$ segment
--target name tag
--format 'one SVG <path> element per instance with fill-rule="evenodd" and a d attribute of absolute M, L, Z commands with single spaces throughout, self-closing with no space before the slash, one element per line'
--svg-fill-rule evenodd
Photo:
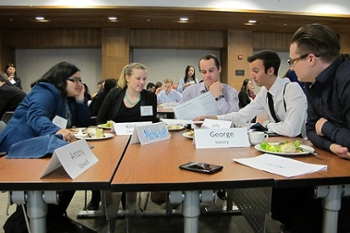
<path fill-rule="evenodd" d="M 197 149 L 210 148 L 220 148 L 241 147 L 249 147 L 250 145 L 246 128 L 230 128 L 228 129 L 194 129 L 194 142 Z"/>
<path fill-rule="evenodd" d="M 147 121 L 145 122 L 138 122 L 120 123 L 114 123 L 113 128 L 117 135 L 132 135 L 135 127 L 137 126 L 144 125 L 151 125 L 152 123 L 151 121 Z"/>
<path fill-rule="evenodd" d="M 144 145 L 164 140 L 169 139 L 170 139 L 170 135 L 165 123 L 164 122 L 161 122 L 150 125 L 136 126 L 132 135 L 130 142 L 130 144 L 141 143 L 139 144 Z"/>
<path fill-rule="evenodd" d="M 153 107 L 151 106 L 141 106 L 141 116 L 152 116 L 153 114 Z"/>
<path fill-rule="evenodd" d="M 41 177 L 43 177 L 60 167 L 63 166 L 64 169 L 72 179 L 74 179 L 91 167 L 94 164 L 98 161 L 97 157 L 93 154 L 86 141 L 84 140 L 79 140 L 75 142 L 62 147 L 55 150 L 49 163 L 47 167 Z"/>
<path fill-rule="evenodd" d="M 56 115 L 52 121 L 52 123 L 59 127 L 63 129 L 66 129 L 68 120 L 64 118 L 57 115 Z"/>
<path fill-rule="evenodd" d="M 216 129 L 223 128 L 230 128 L 232 123 L 232 121 L 215 120 L 213 119 L 204 119 L 204 121 L 201 127 L 202 128 Z"/>

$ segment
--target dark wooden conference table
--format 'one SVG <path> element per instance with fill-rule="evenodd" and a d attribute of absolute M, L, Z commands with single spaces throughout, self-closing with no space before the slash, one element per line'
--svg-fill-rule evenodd
<path fill-rule="evenodd" d="M 13 199 L 27 203 L 28 214 L 31 220 L 31 233 L 46 233 L 46 222 L 47 202 L 54 202 L 57 197 L 58 191 L 71 190 L 109 190 L 111 180 L 126 148 L 129 142 L 130 136 L 114 136 L 113 138 L 102 140 L 88 141 L 89 146 L 95 146 L 91 151 L 95 154 L 99 161 L 75 179 L 71 179 L 62 167 L 59 168 L 43 178 L 40 178 L 51 158 L 33 159 L 7 159 L 4 157 L 0 158 L 0 190 L 5 191 L 11 191 Z"/>
<path fill-rule="evenodd" d="M 138 144 L 129 145 L 113 179 L 111 185 L 112 191 L 132 192 L 137 191 L 183 191 L 184 197 L 183 205 L 184 225 L 184 232 L 198 232 L 199 200 L 199 190 L 231 189 L 265 187 L 273 187 L 277 188 L 290 187 L 315 187 L 319 198 L 323 198 L 324 213 L 323 232 L 337 232 L 338 211 L 340 206 L 342 195 L 349 195 L 350 173 L 350 162 L 325 151 L 317 149 L 319 156 L 310 155 L 293 157 L 294 159 L 308 163 L 328 165 L 329 169 L 291 178 L 287 178 L 255 169 L 233 162 L 232 158 L 245 158 L 254 157 L 262 154 L 253 147 L 221 149 L 196 149 L 191 141 L 182 136 L 183 131 L 178 132 L 172 132 L 170 140 L 164 141 L 142 146 Z M 178 166 L 191 161 L 224 165 L 224 169 L 220 172 L 212 175 L 203 174 L 180 170 Z M 269 137 L 268 142 L 278 142 L 288 140 L 284 137 Z M 302 141 L 303 144 L 312 145 L 307 141 Z M 292 142 L 296 139 L 288 139 Z"/>

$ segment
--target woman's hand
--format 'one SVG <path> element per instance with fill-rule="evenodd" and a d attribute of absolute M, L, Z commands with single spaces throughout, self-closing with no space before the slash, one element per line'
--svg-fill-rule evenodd
<path fill-rule="evenodd" d="M 80 94 L 75 97 L 75 98 L 77 102 L 79 102 L 83 101 L 85 97 L 84 95 L 85 91 L 85 87 L 84 86 L 82 83 L 78 83 L 76 88 L 81 92 L 78 93 Z"/>
<path fill-rule="evenodd" d="M 338 144 L 333 143 L 332 145 L 331 143 L 330 149 L 333 153 L 340 157 L 344 159 L 346 159 L 350 160 L 350 154 L 347 148 L 342 146 Z"/>
<path fill-rule="evenodd" d="M 57 131 L 56 134 L 61 134 L 63 136 L 63 140 L 64 140 L 69 143 L 77 140 L 73 133 L 69 130 L 67 129 L 61 129 Z"/>

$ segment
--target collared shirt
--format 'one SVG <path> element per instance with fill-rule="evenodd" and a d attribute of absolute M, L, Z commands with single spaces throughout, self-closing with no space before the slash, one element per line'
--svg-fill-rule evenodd
<path fill-rule="evenodd" d="M 302 133 L 303 137 L 305 134 L 305 125 L 307 114 L 307 102 L 305 94 L 299 85 L 290 81 L 289 79 L 277 77 L 269 91 L 272 95 L 274 103 L 274 107 L 277 117 L 282 121 L 278 123 L 275 123 L 271 115 L 267 101 L 267 88 L 262 87 L 254 100 L 238 112 L 216 116 L 221 120 L 232 120 L 233 124 L 237 124 L 249 121 L 249 120 L 258 115 L 261 111 L 265 110 L 268 115 L 268 120 L 272 121 L 268 126 L 268 130 L 284 136 L 295 137 Z"/>
<path fill-rule="evenodd" d="M 233 112 L 237 112 L 239 110 L 238 103 L 238 93 L 235 89 L 230 86 L 226 84 L 223 84 L 223 88 L 222 93 L 225 97 L 216 102 L 221 115 L 224 114 Z M 185 89 L 185 90 L 182 94 L 184 95 L 183 96 L 179 103 L 180 104 L 188 101 L 206 92 L 207 92 L 204 82 L 194 85 L 192 85 Z M 214 95 L 213 98 L 215 98 Z"/>
<path fill-rule="evenodd" d="M 183 86 L 185 83 L 185 78 L 181 78 L 183 79 L 179 79 L 181 80 L 179 81 L 177 91 L 181 93 L 185 90 L 183 90 Z M 197 78 L 194 84 L 198 84 L 199 82 Z"/>
<path fill-rule="evenodd" d="M 171 89 L 169 93 L 166 93 L 166 90 L 162 90 L 157 96 L 157 100 L 158 104 L 161 104 L 175 102 L 179 102 L 181 100 L 182 96 L 183 95 L 179 92 L 175 90 Z"/>
<path fill-rule="evenodd" d="M 306 127 L 308 139 L 317 147 L 330 152 L 330 145 L 335 143 L 348 148 L 350 151 L 350 142 L 349 138 L 350 132 L 350 79 L 349 75 L 350 69 L 350 61 L 340 57 L 317 76 L 314 84 L 307 83 L 305 89 L 308 100 L 308 117 Z M 322 117 L 328 120 L 323 125 L 322 130 L 323 136 L 317 135 L 315 128 L 316 122 Z"/>

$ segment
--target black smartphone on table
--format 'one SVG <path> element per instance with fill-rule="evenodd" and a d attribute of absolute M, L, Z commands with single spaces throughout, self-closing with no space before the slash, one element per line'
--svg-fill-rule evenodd
<path fill-rule="evenodd" d="M 212 174 L 222 170 L 224 166 L 220 165 L 210 164 L 206 163 L 194 162 L 188 162 L 190 163 L 183 164 L 178 167 L 181 169 L 196 172 L 207 174 Z"/>

